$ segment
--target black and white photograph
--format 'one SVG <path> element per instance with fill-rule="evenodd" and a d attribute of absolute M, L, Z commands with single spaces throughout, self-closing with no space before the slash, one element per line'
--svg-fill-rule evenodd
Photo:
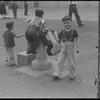
<path fill-rule="evenodd" d="M 31 1 L 25 0 L 27 1 L 0 1 L 0 98 L 60 98 L 100 98 L 100 1 L 38 1 L 35 0 Z"/>

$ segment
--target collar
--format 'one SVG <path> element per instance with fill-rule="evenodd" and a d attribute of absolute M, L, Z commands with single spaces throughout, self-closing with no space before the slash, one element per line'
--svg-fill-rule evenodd
<path fill-rule="evenodd" d="M 71 27 L 70 29 L 67 30 L 66 28 L 65 31 L 69 31 L 73 29 Z"/>

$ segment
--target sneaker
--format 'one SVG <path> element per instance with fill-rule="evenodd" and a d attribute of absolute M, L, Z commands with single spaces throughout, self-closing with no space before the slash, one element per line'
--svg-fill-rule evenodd
<path fill-rule="evenodd" d="M 58 80 L 61 79 L 57 76 L 53 76 L 53 80 Z"/>
<path fill-rule="evenodd" d="M 68 75 L 70 81 L 74 81 L 76 79 L 77 75 L 73 77 L 69 77 Z"/>
<path fill-rule="evenodd" d="M 7 62 L 8 62 L 8 60 L 4 60 Z"/>
<path fill-rule="evenodd" d="M 9 66 L 15 66 L 16 64 L 17 63 L 13 63 L 9 64 Z"/>

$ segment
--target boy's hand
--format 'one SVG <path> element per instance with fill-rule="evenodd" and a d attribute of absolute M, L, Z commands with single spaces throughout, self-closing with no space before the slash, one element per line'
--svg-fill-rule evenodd
<path fill-rule="evenodd" d="M 51 27 L 47 27 L 53 32 L 55 32 L 53 28 Z"/>
<path fill-rule="evenodd" d="M 79 49 L 77 47 L 76 49 L 76 53 L 79 53 Z"/>

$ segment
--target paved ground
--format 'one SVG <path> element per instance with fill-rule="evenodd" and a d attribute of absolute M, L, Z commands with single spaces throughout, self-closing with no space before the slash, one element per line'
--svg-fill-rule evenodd
<path fill-rule="evenodd" d="M 44 18 L 47 19 L 60 19 L 61 21 L 61 18 L 67 14 L 68 14 L 68 8 L 54 8 L 56 9 L 50 8 L 51 9 L 47 8 L 48 9 L 44 8 L 44 13 L 45 11 Z M 89 20 L 87 21 L 91 20 L 89 21 L 98 20 L 97 16 L 98 18 L 98 8 L 79 8 L 78 11 L 80 16 L 82 20 Z M 34 17 L 35 16 L 34 13 L 35 9 L 29 9 L 29 13 L 28 11 L 29 16 L 24 16 L 24 9 L 18 9 L 18 18 L 28 18 L 30 15 L 30 17 Z M 13 18 L 12 10 L 10 8 L 9 11 L 9 16 Z M 73 20 L 75 20 L 75 16 L 73 16 Z"/>
<path fill-rule="evenodd" d="M 97 51 L 95 48 L 98 42 L 97 40 L 98 36 L 98 25 L 97 27 L 98 13 L 97 8 L 91 8 L 93 9 L 87 8 L 81 8 L 83 9 L 79 9 L 79 12 L 81 17 L 86 25 L 84 27 L 78 28 L 75 19 L 73 22 L 73 27 L 76 28 L 80 36 L 80 43 L 79 41 L 80 49 L 80 54 L 78 55 L 76 55 L 77 63 L 77 72 L 78 76 L 75 81 L 71 82 L 72 81 L 69 81 L 67 77 L 58 81 L 52 81 L 52 77 L 50 75 L 46 75 L 44 74 L 38 77 L 33 77 L 31 76 L 16 70 L 23 66 L 18 65 L 14 67 L 8 67 L 5 63 L 6 52 L 4 47 L 3 44 L 2 34 L 5 28 L 5 22 L 9 21 L 7 20 L 12 20 L 15 22 L 15 26 L 14 31 L 18 33 L 19 34 L 23 32 L 24 32 L 26 26 L 25 25 L 24 20 L 29 17 L 34 16 L 34 9 L 29 10 L 29 16 L 27 16 L 27 17 L 23 15 L 23 9 L 19 9 L 18 12 L 18 19 L 0 19 L 0 66 L 0 98 L 42 98 L 40 97 L 47 98 L 96 98 L 97 88 L 94 84 L 94 75 L 97 74 L 97 70 L 98 64 L 97 60 L 98 54 L 97 56 Z M 66 12 L 68 12 L 68 9 L 63 8 L 61 9 L 45 9 L 45 17 L 47 20 L 48 25 L 53 26 L 58 32 L 60 29 L 61 21 L 62 16 L 66 15 Z M 16 54 L 19 52 L 25 51 L 26 47 L 26 41 L 24 37 L 20 38 L 22 39 L 15 39 L 16 44 L 15 53 Z M 10 16 L 12 17 L 11 10 L 10 12 Z M 51 58 L 55 58 L 57 57 L 53 57 Z"/>

